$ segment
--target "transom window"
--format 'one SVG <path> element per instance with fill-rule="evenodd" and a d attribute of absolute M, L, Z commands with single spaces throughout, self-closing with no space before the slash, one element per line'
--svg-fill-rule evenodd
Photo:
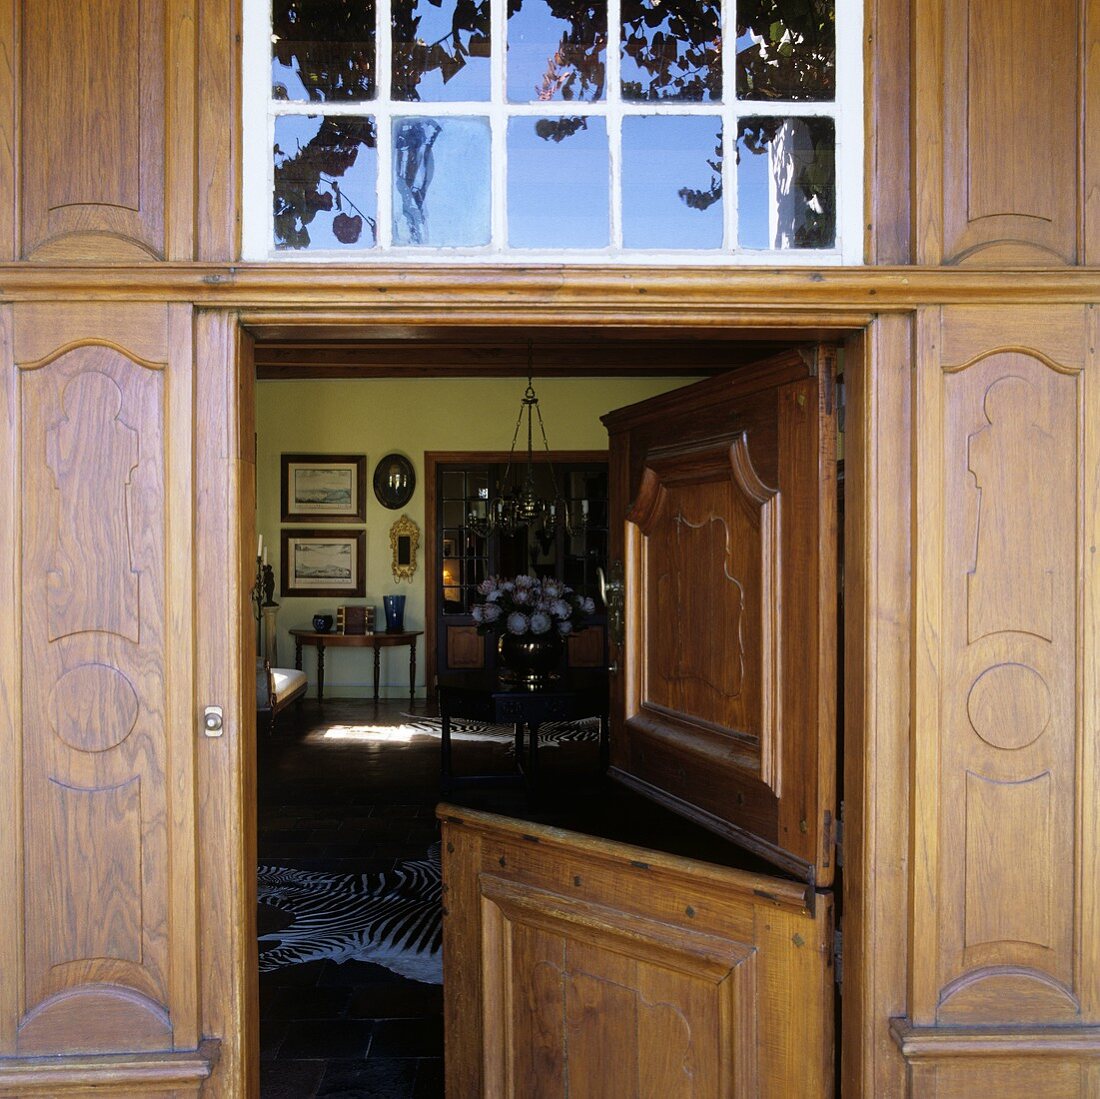
<path fill-rule="evenodd" d="M 820 263 L 861 262 L 862 138 L 859 0 L 245 0 L 245 257 L 373 260 Z"/>

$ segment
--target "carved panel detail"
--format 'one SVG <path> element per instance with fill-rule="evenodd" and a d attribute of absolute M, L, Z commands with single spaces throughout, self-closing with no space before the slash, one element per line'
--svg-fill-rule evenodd
<path fill-rule="evenodd" d="M 1038 739 L 1048 727 L 1051 714 L 1051 700 L 1049 687 L 1041 675 L 1033 669 L 1020 664 L 1010 663 L 996 665 L 982 673 L 972 686 L 967 699 L 967 711 L 973 729 L 987 743 L 993 747 L 1010 750 L 1026 747 Z"/>
<path fill-rule="evenodd" d="M 70 747 L 86 752 L 101 752 L 117 746 L 124 741 L 136 725 L 139 715 L 139 701 L 130 680 L 117 669 L 101 664 L 85 664 L 64 673 L 50 692 L 49 713 L 55 734 Z"/>
<path fill-rule="evenodd" d="M 1077 158 L 1080 96 L 1077 44 L 1083 40 L 1083 5 L 1069 3 L 1046 5 L 979 0 L 942 0 L 942 25 L 927 31 L 927 56 L 918 63 L 922 123 L 942 129 L 931 142 L 918 141 L 917 180 L 942 213 L 942 251 L 937 256 L 926 239 L 921 262 L 972 263 L 988 265 L 1078 263 Z M 937 20 L 935 8 L 923 16 L 930 25 Z M 1065 156 L 1050 156 L 1051 148 L 1065 151 Z M 934 159 L 942 154 L 942 177 Z M 926 221 L 936 217 L 929 205 Z"/>
<path fill-rule="evenodd" d="M 1063 1023 L 1078 1010 L 1074 962 L 1077 757 L 1078 521 L 1081 376 L 1048 356 L 1017 348 L 982 352 L 964 314 L 950 340 L 962 361 L 932 374 L 919 398 L 928 410 L 920 460 L 928 474 L 917 506 L 934 529 L 942 514 L 942 529 L 923 545 L 919 593 L 936 593 L 920 613 L 935 629 L 936 694 L 917 707 L 917 736 L 936 739 L 932 757 L 917 765 L 917 785 L 939 804 L 934 843 L 936 907 L 925 915 L 935 947 L 934 978 L 926 950 L 917 967 L 914 1017 L 924 1024 L 1001 1025 L 1000 1003 L 1026 1000 L 1034 1022 Z"/>
<path fill-rule="evenodd" d="M 57 261 L 68 259 L 145 260 L 164 256 L 166 0 L 44 0 L 34 3 L 23 1 L 22 8 L 24 54 L 23 86 L 34 91 L 26 96 L 22 117 L 23 225 L 23 257 Z"/>
<path fill-rule="evenodd" d="M 1029 943 L 1048 950 L 1052 944 L 1052 895 L 1049 868 L 1055 856 L 1051 824 L 1052 784 L 1050 772 L 1017 782 L 1001 782 L 968 771 L 966 778 L 966 834 L 965 941 L 967 949 L 989 943 L 1008 942 Z"/>
<path fill-rule="evenodd" d="M 135 777 L 124 784 L 100 789 L 78 789 L 53 780 L 49 784 L 49 818 L 59 846 L 51 866 L 51 895 L 46 911 L 69 914 L 67 919 L 53 921 L 50 929 L 49 964 L 51 968 L 74 962 L 108 959 L 141 964 L 143 954 L 141 930 L 141 780 Z"/>
<path fill-rule="evenodd" d="M 644 536 L 644 608 L 646 637 L 645 701 L 664 709 L 759 741 L 774 732 L 779 565 L 779 494 L 765 485 L 753 469 L 744 434 L 717 449 L 726 461 L 718 462 L 701 447 L 682 454 L 655 455 L 631 516 Z"/>
<path fill-rule="evenodd" d="M 138 433 L 122 419 L 123 392 L 111 378 L 94 370 L 77 375 L 66 386 L 62 395 L 62 420 L 48 430 L 46 462 L 54 476 L 57 498 L 55 538 L 56 548 L 50 573 L 48 610 L 51 640 L 82 631 L 107 631 L 138 642 L 139 577 L 134 567 L 129 515 L 130 478 L 138 462 Z"/>
<path fill-rule="evenodd" d="M 26 1053 L 63 1048 L 78 1035 L 83 1051 L 167 1048 L 178 1021 L 168 982 L 176 967 L 195 964 L 172 953 L 182 939 L 171 913 L 174 884 L 194 871 L 183 858 L 178 864 L 169 852 L 187 850 L 178 830 L 190 809 L 170 747 L 169 682 L 175 672 L 167 647 L 168 502 L 165 418 L 175 410 L 166 398 L 168 373 L 159 365 L 98 341 L 64 344 L 41 360 L 25 363 L 19 375 L 22 432 L 23 728 L 24 1015 L 17 1042 Z M 172 467 L 175 486 L 186 500 L 191 456 L 184 441 L 186 461 Z M 97 1025 L 72 1029 L 80 1011 L 97 1011 Z"/>
<path fill-rule="evenodd" d="M 983 411 L 987 424 L 968 438 L 968 465 L 978 489 L 974 564 L 968 579 L 969 641 L 1000 631 L 1026 632 L 1049 641 L 1052 637 L 1053 595 L 1049 534 L 1053 501 L 1043 490 L 1044 481 L 1056 463 L 1054 438 L 1036 422 L 1039 395 L 1024 377 L 1001 377 L 986 390 Z"/>

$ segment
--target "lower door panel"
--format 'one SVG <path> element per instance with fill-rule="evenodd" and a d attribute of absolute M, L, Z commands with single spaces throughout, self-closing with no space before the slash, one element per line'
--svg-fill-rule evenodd
<path fill-rule="evenodd" d="M 832 897 L 812 894 L 805 886 L 492 815 L 443 807 L 447 1093 L 453 1099 L 488 1097 L 599 1099 L 703 1099 L 765 1096 L 816 1099 L 833 1094 L 833 1007 L 831 953 Z"/>

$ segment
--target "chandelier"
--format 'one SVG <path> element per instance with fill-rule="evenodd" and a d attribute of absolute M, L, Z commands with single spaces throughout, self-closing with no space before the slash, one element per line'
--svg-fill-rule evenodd
<path fill-rule="evenodd" d="M 587 522 L 587 500 L 581 501 L 581 513 L 576 516 L 572 515 L 569 503 L 560 493 L 538 400 L 533 385 L 531 366 L 531 348 L 528 344 L 528 383 L 521 402 L 505 471 L 498 485 L 496 495 L 481 509 L 476 504 L 467 517 L 467 527 L 479 536 L 484 537 L 496 532 L 509 536 L 524 528 L 531 528 L 545 536 L 561 528 L 569 535 L 583 530 Z M 540 494 L 536 484 L 533 444 L 533 427 L 536 416 L 549 470 L 552 492 L 549 496 Z M 525 461 L 522 478 L 509 489 L 513 464 L 519 469 L 515 447 L 525 420 L 527 441 Z"/>

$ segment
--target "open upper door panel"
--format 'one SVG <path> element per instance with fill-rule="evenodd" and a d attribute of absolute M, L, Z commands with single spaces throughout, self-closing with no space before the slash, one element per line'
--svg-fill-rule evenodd
<path fill-rule="evenodd" d="M 606 415 L 611 451 L 611 515 L 626 516 L 623 526 L 612 525 L 611 559 L 624 562 L 625 622 L 612 693 L 612 774 L 627 785 L 722 834 L 816 886 L 831 883 L 835 860 L 837 633 L 836 349 L 823 346 L 795 350 Z"/>

